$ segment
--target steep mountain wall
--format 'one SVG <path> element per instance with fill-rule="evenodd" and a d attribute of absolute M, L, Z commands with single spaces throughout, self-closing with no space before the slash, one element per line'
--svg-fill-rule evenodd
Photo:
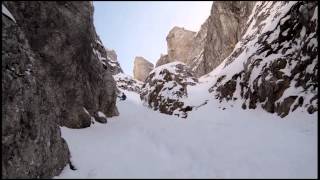
<path fill-rule="evenodd" d="M 203 75 L 210 72 L 216 67 L 226 58 L 227 58 L 234 48 L 236 43 L 239 41 L 242 36 L 244 29 L 246 23 L 250 15 L 255 4 L 255 1 L 238 1 L 234 2 L 228 1 L 217 1 L 213 3 L 210 16 L 208 19 L 208 23 L 206 41 L 204 46 L 203 59 L 201 63 L 203 67 L 203 71 L 198 75 Z"/>
<path fill-rule="evenodd" d="M 170 62 L 179 61 L 184 63 L 190 67 L 197 77 L 204 75 L 210 72 L 222 62 L 232 51 L 235 45 L 240 39 L 249 16 L 256 1 L 239 1 L 235 2 L 221 1 L 214 1 L 212 7 L 211 14 L 208 18 L 202 25 L 198 33 L 194 32 L 182 28 L 175 27 L 170 31 L 166 39 L 167 41 L 168 50 L 167 55 L 162 55 L 156 64 L 156 67 Z"/>
<path fill-rule="evenodd" d="M 116 107 L 116 85 L 110 68 L 105 68 L 101 58 L 105 58 L 110 63 L 107 57 L 103 56 L 97 47 L 102 45 L 97 37 L 93 23 L 93 6 L 91 2 L 49 2 L 35 1 L 31 2 L 15 1 L 3 2 L 15 20 L 10 19 L 7 15 L 2 14 L 2 41 L 3 45 L 2 52 L 2 133 L 2 174 L 4 178 L 39 178 L 51 177 L 60 173 L 62 169 L 69 161 L 69 152 L 66 144 L 61 137 L 59 125 L 74 128 L 82 128 L 90 126 L 92 120 L 95 119 L 100 122 L 106 122 L 106 118 L 103 119 L 98 115 L 102 113 L 109 117 L 119 114 Z"/>

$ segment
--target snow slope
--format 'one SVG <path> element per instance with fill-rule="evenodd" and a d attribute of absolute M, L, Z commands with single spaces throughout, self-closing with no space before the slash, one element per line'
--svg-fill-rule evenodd
<path fill-rule="evenodd" d="M 260 108 L 245 111 L 237 107 L 221 110 L 218 100 L 209 99 L 208 104 L 190 113 L 187 119 L 180 118 L 156 112 L 142 105 L 139 95 L 133 92 L 125 91 L 128 100 L 116 102 L 121 116 L 108 118 L 108 124 L 95 123 L 91 127 L 83 129 L 72 129 L 61 127 L 62 135 L 67 142 L 71 152 L 71 161 L 78 170 L 72 171 L 67 165 L 60 175 L 54 178 L 317 178 L 317 116 L 314 114 L 300 113 L 296 111 L 283 118 L 266 112 Z M 204 79 L 198 89 L 191 89 L 192 93 L 205 89 L 208 85 Z M 205 96 L 201 95 L 199 102 L 204 100 Z M 194 98 L 189 102 L 198 103 Z"/>

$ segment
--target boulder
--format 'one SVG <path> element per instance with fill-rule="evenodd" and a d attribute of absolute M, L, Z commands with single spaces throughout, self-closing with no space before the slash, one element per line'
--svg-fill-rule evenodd
<path fill-rule="evenodd" d="M 174 62 L 164 65 L 160 66 L 156 68 L 150 73 L 145 82 L 142 88 L 140 95 L 141 100 L 151 108 L 156 111 L 159 110 L 159 112 L 171 115 L 176 115 L 180 117 L 187 118 L 187 111 L 191 111 L 192 107 L 189 106 L 182 101 L 188 96 L 187 86 L 191 86 L 195 85 L 199 81 L 195 77 L 191 70 L 184 64 L 179 62 Z"/>

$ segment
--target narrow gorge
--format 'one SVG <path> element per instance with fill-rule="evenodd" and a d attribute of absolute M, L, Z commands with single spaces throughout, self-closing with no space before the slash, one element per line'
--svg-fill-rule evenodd
<path fill-rule="evenodd" d="M 167 52 L 154 61 L 143 54 L 136 54 L 135 58 L 126 61 L 133 65 L 132 76 L 123 70 L 116 51 L 106 47 L 97 33 L 94 23 L 94 2 L 59 1 L 55 2 L 33 1 L 3 1 L 2 6 L 2 178 L 170 178 L 317 178 L 318 68 L 318 1 L 214 1 L 209 15 L 197 33 L 177 25 L 169 29 L 166 38 Z"/>

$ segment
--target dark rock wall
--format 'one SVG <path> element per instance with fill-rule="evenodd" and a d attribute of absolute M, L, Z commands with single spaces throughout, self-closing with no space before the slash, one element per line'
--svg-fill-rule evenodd
<path fill-rule="evenodd" d="M 18 25 L 2 14 L 2 111 L 2 178 L 47 178 L 59 174 L 69 160 L 69 151 L 66 143 L 61 136 L 60 129 L 55 121 L 59 119 L 53 111 L 53 105 L 49 100 L 50 98 L 47 93 L 43 83 L 38 79 L 39 75 L 38 70 L 39 66 L 39 62 L 35 54 L 31 49 L 24 33 Z"/>
<path fill-rule="evenodd" d="M 96 40 L 96 36 L 93 24 L 93 7 L 90 2 L 58 2 L 7 2 L 7 6 L 25 33 L 31 47 L 40 63 L 39 74 L 38 80 L 42 82 L 51 102 L 54 106 L 53 110 L 58 117 L 60 125 L 74 128 L 78 128 L 90 126 L 90 119 L 84 111 L 83 107 L 87 109 L 90 115 L 94 115 L 98 110 L 109 116 L 118 115 L 116 107 L 116 87 L 111 71 L 104 69 L 102 63 L 93 51 L 93 47 L 97 44 Z"/>
<path fill-rule="evenodd" d="M 98 110 L 109 116 L 119 115 L 116 106 L 116 85 L 110 70 L 105 68 L 93 50 L 97 43 L 97 38 L 93 23 L 93 7 L 91 2 L 52 2 L 34 1 L 30 2 L 16 1 L 3 2 L 16 20 L 16 24 L 6 16 L 2 15 L 2 109 L 2 172 L 3 178 L 42 178 L 51 177 L 59 174 L 64 166 L 69 162 L 69 153 L 67 145 L 61 137 L 59 125 L 74 128 L 83 128 L 91 125 L 91 116 L 96 117 Z M 84 108 L 90 113 L 86 113 Z"/>

